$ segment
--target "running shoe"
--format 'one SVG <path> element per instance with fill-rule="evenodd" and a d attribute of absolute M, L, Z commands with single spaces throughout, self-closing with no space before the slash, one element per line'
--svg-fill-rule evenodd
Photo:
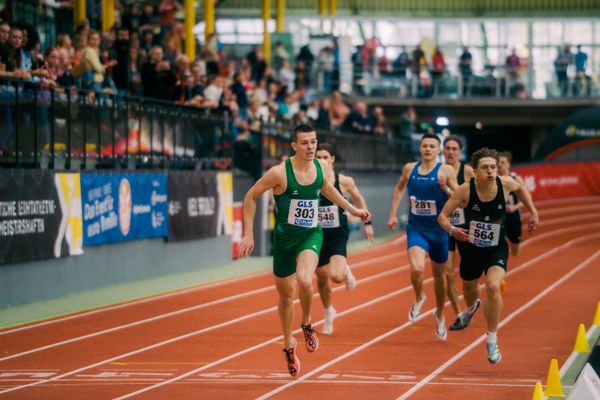
<path fill-rule="evenodd" d="M 348 265 L 346 267 L 347 272 L 346 274 L 345 285 L 347 290 L 350 291 L 354 290 L 356 286 L 356 280 L 350 269 Z"/>
<path fill-rule="evenodd" d="M 443 317 L 440 321 L 437 317 L 436 313 L 434 311 L 433 315 L 436 323 L 436 335 L 441 341 L 445 341 L 447 338 L 447 330 L 445 324 L 445 320 Z"/>
<path fill-rule="evenodd" d="M 333 322 L 335 318 L 337 313 L 335 309 L 332 307 L 330 307 L 325 310 L 324 326 L 323 324 L 322 334 L 329 335 L 333 333 Z"/>
<path fill-rule="evenodd" d="M 498 346 L 497 343 L 487 343 L 487 357 L 489 362 L 493 364 L 495 364 L 501 361 L 502 357 Z"/>
<path fill-rule="evenodd" d="M 289 372 L 292 377 L 296 377 L 298 374 L 300 370 L 300 362 L 295 352 L 295 346 L 289 349 L 283 349 L 288 367 Z"/>
<path fill-rule="evenodd" d="M 304 335 L 306 348 L 308 352 L 312 352 L 316 351 L 319 345 L 319 341 L 316 330 L 315 330 L 313 325 L 310 323 L 307 325 L 301 325 L 302 330 Z"/>
<path fill-rule="evenodd" d="M 467 327 L 471 322 L 474 315 L 480 306 L 482 301 L 478 298 L 474 306 L 474 310 L 470 313 L 468 311 L 464 311 L 460 317 L 459 315 L 453 325 L 451 325 L 449 329 L 454 331 L 455 330 L 461 330 Z"/>
<path fill-rule="evenodd" d="M 422 299 L 417 302 L 413 302 L 409 310 L 408 316 L 409 322 L 413 322 L 418 318 L 420 314 L 420 310 L 426 299 L 426 295 L 423 292 Z"/>

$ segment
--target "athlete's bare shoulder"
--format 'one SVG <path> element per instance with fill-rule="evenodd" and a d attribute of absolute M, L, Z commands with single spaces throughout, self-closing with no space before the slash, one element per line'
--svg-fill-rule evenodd
<path fill-rule="evenodd" d="M 347 192 L 347 191 L 355 186 L 355 180 L 351 177 L 346 175 L 340 174 L 338 176 L 340 188 L 343 192 Z"/>

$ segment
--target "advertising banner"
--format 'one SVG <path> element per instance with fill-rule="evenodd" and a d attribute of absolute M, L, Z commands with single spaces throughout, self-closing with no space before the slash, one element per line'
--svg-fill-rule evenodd
<path fill-rule="evenodd" d="M 96 245 L 136 239 L 160 237 L 166 237 L 168 233 L 167 192 L 167 173 L 147 173 L 86 173 L 81 175 L 81 183 L 83 218 L 83 240 L 84 246 Z"/>
<path fill-rule="evenodd" d="M 540 200 L 554 198 L 560 198 L 581 196 L 600 195 L 600 162 L 582 162 L 578 163 L 543 163 L 539 164 L 514 167 L 513 171 L 520 175 L 524 180 L 527 187 L 531 193 L 534 200 Z"/>
<path fill-rule="evenodd" d="M 64 173 L 58 174 L 45 170 L 0 170 L 0 243 L 0 264 L 26 261 L 82 254 L 82 227 L 79 173 Z"/>
<path fill-rule="evenodd" d="M 231 235 L 233 223 L 233 207 L 232 174 L 224 172 L 200 171 L 169 171 L 169 241 L 198 239 L 223 235 Z"/>

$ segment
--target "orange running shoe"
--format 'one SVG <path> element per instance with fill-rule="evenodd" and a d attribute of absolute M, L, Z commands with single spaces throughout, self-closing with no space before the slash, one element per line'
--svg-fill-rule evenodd
<path fill-rule="evenodd" d="M 507 284 L 506 279 L 502 279 L 501 281 L 500 288 L 501 292 L 505 292 L 507 288 Z"/>
<path fill-rule="evenodd" d="M 285 357 L 287 362 L 289 372 L 292 377 L 296 377 L 298 374 L 300 370 L 300 362 L 295 352 L 295 346 L 287 350 L 284 347 L 283 352 L 285 353 Z"/>
<path fill-rule="evenodd" d="M 302 330 L 304 335 L 306 348 L 308 352 L 312 352 L 316 351 L 319 345 L 319 340 L 316 331 L 311 323 L 307 325 L 301 325 Z"/>

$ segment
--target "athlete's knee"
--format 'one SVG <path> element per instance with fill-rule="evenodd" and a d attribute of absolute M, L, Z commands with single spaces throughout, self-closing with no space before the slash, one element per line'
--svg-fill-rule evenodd
<path fill-rule="evenodd" d="M 293 306 L 294 298 L 293 296 L 281 295 L 280 294 L 279 300 L 279 304 L 280 306 L 285 308 Z"/>
<path fill-rule="evenodd" d="M 304 276 L 298 276 L 297 279 L 298 284 L 301 290 L 306 290 L 312 287 L 312 279 L 309 278 Z"/>
<path fill-rule="evenodd" d="M 487 282 L 486 285 L 486 291 L 489 297 L 490 296 L 495 296 L 499 294 L 500 292 L 500 284 L 497 282 Z"/>

